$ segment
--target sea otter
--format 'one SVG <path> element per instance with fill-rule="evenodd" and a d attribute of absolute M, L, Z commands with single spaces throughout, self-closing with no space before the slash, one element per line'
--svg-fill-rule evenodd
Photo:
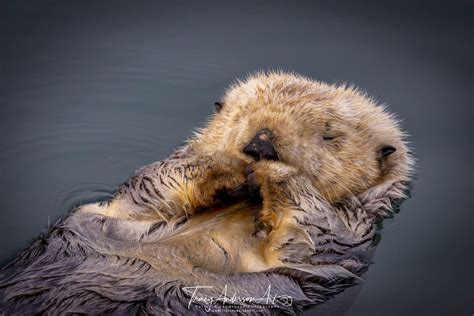
<path fill-rule="evenodd" d="M 110 200 L 81 206 L 3 269 L 0 282 L 1 310 L 7 313 L 108 313 L 147 313 L 152 314 L 219 311 L 262 313 L 280 312 L 293 313 L 323 302 L 355 283 L 368 266 L 377 235 L 378 222 L 392 214 L 407 195 L 414 164 L 403 133 L 394 117 L 364 94 L 352 87 L 330 85 L 289 73 L 259 73 L 233 85 L 216 105 L 217 111 L 206 127 L 199 131 L 167 159 L 141 168 L 121 186 Z"/>

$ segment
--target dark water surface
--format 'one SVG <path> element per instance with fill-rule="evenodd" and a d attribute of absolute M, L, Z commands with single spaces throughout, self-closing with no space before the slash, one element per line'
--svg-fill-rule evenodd
<path fill-rule="evenodd" d="M 382 6 L 376 2 L 319 3 L 301 2 L 236 2 L 46 1 L 4 1 L 0 10 L 2 29 L 0 93 L 0 202 L 1 218 L 0 236 L 1 262 L 5 263 L 56 219 L 81 203 L 105 199 L 138 167 L 166 157 L 197 127 L 204 125 L 214 103 L 233 80 L 256 70 L 278 68 L 295 71 L 324 81 L 353 83 L 365 89 L 402 118 L 419 159 L 419 168 L 412 199 L 406 202 L 394 220 L 387 222 L 367 280 L 348 315 L 470 315 L 474 312 L 472 280 L 473 253 L 472 186 L 472 116 L 473 90 L 472 4 L 450 2 L 449 6 L 413 1 Z"/>

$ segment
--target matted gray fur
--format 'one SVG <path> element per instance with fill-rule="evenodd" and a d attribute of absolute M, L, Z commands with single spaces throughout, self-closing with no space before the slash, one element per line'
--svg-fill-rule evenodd
<path fill-rule="evenodd" d="M 88 314 L 154 314 L 158 315 L 205 314 L 222 311 L 238 314 L 268 314 L 273 313 L 293 314 L 326 301 L 346 288 L 361 282 L 360 275 L 368 268 L 377 237 L 377 222 L 392 213 L 393 207 L 404 199 L 407 186 L 403 183 L 397 183 L 385 193 L 384 198 L 373 201 L 365 201 L 354 198 L 349 204 L 355 209 L 349 210 L 338 209 L 333 212 L 360 211 L 378 215 L 372 217 L 365 241 L 359 244 L 350 244 L 341 242 L 337 232 L 327 233 L 324 242 L 315 234 L 310 235 L 316 245 L 321 245 L 313 255 L 311 264 L 319 268 L 308 272 L 290 269 L 282 269 L 257 273 L 217 274 L 201 269 L 193 269 L 192 275 L 177 276 L 180 272 L 176 270 L 172 279 L 163 270 L 180 268 L 180 256 L 169 249 L 160 249 L 160 240 L 167 232 L 167 227 L 154 227 L 153 223 L 132 226 L 124 220 L 109 218 L 104 216 L 74 212 L 67 218 L 60 220 L 13 261 L 2 269 L 0 280 L 0 310 L 6 315 L 83 313 Z M 142 260 L 121 255 L 125 248 L 150 247 L 168 257 L 167 266 L 160 270 Z M 199 295 L 217 298 L 213 303 L 191 300 L 192 287 L 197 285 L 213 286 L 213 289 L 199 289 Z M 241 297 L 264 298 L 250 302 L 226 302 L 219 300 L 225 288 L 229 298 L 235 293 Z M 185 229 L 185 222 L 179 229 Z"/>
<path fill-rule="evenodd" d="M 208 126 L 188 141 L 186 146 L 165 160 L 144 167 L 122 185 L 110 201 L 83 206 L 58 223 L 0 272 L 0 311 L 4 314 L 57 314 L 74 313 L 97 314 L 202 314 L 223 312 L 253 314 L 292 314 L 325 302 L 348 287 L 357 284 L 368 267 L 378 238 L 379 223 L 397 209 L 397 205 L 406 198 L 414 162 L 396 120 L 381 107 L 352 87 L 332 86 L 292 74 L 274 72 L 257 74 L 231 88 Z M 263 201 L 252 201 L 250 190 L 243 201 L 214 210 L 215 194 L 222 188 L 234 188 L 244 183 L 252 190 L 257 187 Z M 269 218 L 283 214 L 287 223 L 274 227 Z M 256 259 L 244 251 L 249 248 L 265 254 Z M 244 218 L 248 229 L 243 233 L 244 225 L 235 218 Z M 257 179 L 265 174 L 264 184 Z M 233 248 L 228 244 L 240 240 Z M 247 181 L 241 174 L 245 168 Z M 234 271 L 259 271 L 242 273 Z"/>

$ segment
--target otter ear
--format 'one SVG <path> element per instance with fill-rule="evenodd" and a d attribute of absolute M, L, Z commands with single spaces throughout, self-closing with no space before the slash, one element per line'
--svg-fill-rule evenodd
<path fill-rule="evenodd" d="M 219 102 L 215 102 L 214 104 L 216 112 L 217 113 L 219 113 L 222 109 L 224 105 L 222 102 L 218 101 Z"/>
<path fill-rule="evenodd" d="M 381 147 L 379 154 L 379 159 L 381 160 L 386 158 L 392 154 L 396 151 L 396 148 L 390 145 L 385 145 Z"/>

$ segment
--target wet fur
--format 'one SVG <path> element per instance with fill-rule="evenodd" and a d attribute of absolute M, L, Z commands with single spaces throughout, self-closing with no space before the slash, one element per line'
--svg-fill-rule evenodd
<path fill-rule="evenodd" d="M 205 128 L 190 139 L 187 145 L 165 160 L 144 167 L 122 185 L 111 200 L 81 207 L 59 222 L 11 263 L 3 268 L 0 283 L 1 310 L 6 314 L 44 313 L 55 314 L 67 312 L 104 313 L 182 314 L 188 312 L 189 293 L 182 288 L 199 285 L 215 286 L 205 294 L 218 296 L 226 284 L 230 293 L 237 292 L 241 297 L 263 294 L 270 284 L 274 294 L 292 296 L 293 302 L 290 306 L 282 300 L 271 309 L 256 309 L 257 303 L 245 303 L 254 313 L 273 312 L 293 313 L 323 302 L 359 281 L 359 277 L 368 267 L 377 239 L 377 223 L 391 214 L 407 196 L 413 163 L 402 133 L 393 117 L 354 88 L 329 86 L 290 73 L 256 74 L 244 82 L 239 82 L 227 92 L 218 112 Z M 263 127 L 274 132 L 279 161 L 255 160 L 241 152 L 242 148 Z M 191 307 L 191 312 L 206 314 L 205 305 L 196 301 Z M 381 156 L 381 149 L 388 144 L 397 149 L 386 157 Z"/>

